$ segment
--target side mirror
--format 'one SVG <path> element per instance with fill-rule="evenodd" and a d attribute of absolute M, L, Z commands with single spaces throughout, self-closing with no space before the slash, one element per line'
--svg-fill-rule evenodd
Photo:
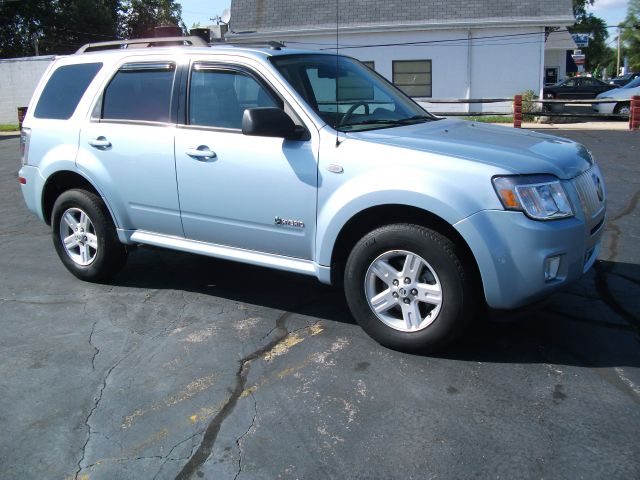
<path fill-rule="evenodd" d="M 242 131 L 244 135 L 283 138 L 289 140 L 300 140 L 305 134 L 307 130 L 302 127 L 295 125 L 292 119 L 282 109 L 271 107 L 245 109 L 242 121 Z"/>

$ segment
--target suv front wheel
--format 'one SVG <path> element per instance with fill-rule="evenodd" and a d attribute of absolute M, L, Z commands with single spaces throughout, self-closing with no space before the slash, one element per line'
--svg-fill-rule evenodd
<path fill-rule="evenodd" d="M 73 189 L 62 193 L 55 202 L 52 214 L 52 228 L 53 242 L 58 255 L 65 266 L 74 276 L 86 281 L 97 282 L 107 279 L 116 273 L 124 266 L 127 256 L 126 247 L 118 240 L 114 224 L 104 203 L 98 196 L 88 191 L 77 189 Z"/>
<path fill-rule="evenodd" d="M 347 260 L 344 282 L 347 301 L 356 320 L 367 333 L 380 343 L 390 348 L 405 351 L 433 352 L 446 346 L 458 336 L 467 324 L 476 298 L 469 269 L 465 264 L 462 254 L 453 242 L 438 232 L 422 226 L 407 224 L 395 224 L 379 228 L 369 233 L 356 244 Z"/>

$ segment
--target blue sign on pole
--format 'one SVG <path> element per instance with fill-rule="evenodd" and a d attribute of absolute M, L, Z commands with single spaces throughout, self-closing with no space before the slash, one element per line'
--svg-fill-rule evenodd
<path fill-rule="evenodd" d="M 590 34 L 572 34 L 573 39 L 576 44 L 578 48 L 588 47 L 590 38 Z"/>

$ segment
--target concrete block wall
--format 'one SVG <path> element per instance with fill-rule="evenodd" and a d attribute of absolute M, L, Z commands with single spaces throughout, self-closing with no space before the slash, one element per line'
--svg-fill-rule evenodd
<path fill-rule="evenodd" d="M 42 76 L 51 63 L 56 58 L 53 56 L 41 56 L 37 57 L 33 57 L 13 59 L 6 59 L 0 60 L 0 124 L 8 124 L 18 123 L 17 116 L 17 108 L 28 106 L 31 98 Z"/>

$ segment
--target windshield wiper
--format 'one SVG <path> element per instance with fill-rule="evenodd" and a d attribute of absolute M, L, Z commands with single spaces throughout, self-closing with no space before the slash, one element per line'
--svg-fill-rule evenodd
<path fill-rule="evenodd" d="M 402 123 L 407 123 L 424 120 L 425 121 L 431 121 L 436 120 L 436 118 L 432 116 L 426 115 L 415 115 L 415 116 L 408 118 L 400 120 L 398 121 Z"/>
<path fill-rule="evenodd" d="M 384 125 L 388 124 L 392 125 L 401 124 L 403 123 L 398 120 L 384 119 L 371 119 L 366 121 L 347 123 L 338 126 L 343 127 L 347 127 L 363 125 Z"/>
<path fill-rule="evenodd" d="M 366 120 L 359 122 L 347 123 L 339 126 L 342 127 L 349 127 L 363 125 L 405 125 L 424 120 L 425 121 L 429 121 L 436 120 L 435 118 L 430 116 L 424 115 L 417 115 L 412 117 L 403 119 L 374 119 Z"/>

